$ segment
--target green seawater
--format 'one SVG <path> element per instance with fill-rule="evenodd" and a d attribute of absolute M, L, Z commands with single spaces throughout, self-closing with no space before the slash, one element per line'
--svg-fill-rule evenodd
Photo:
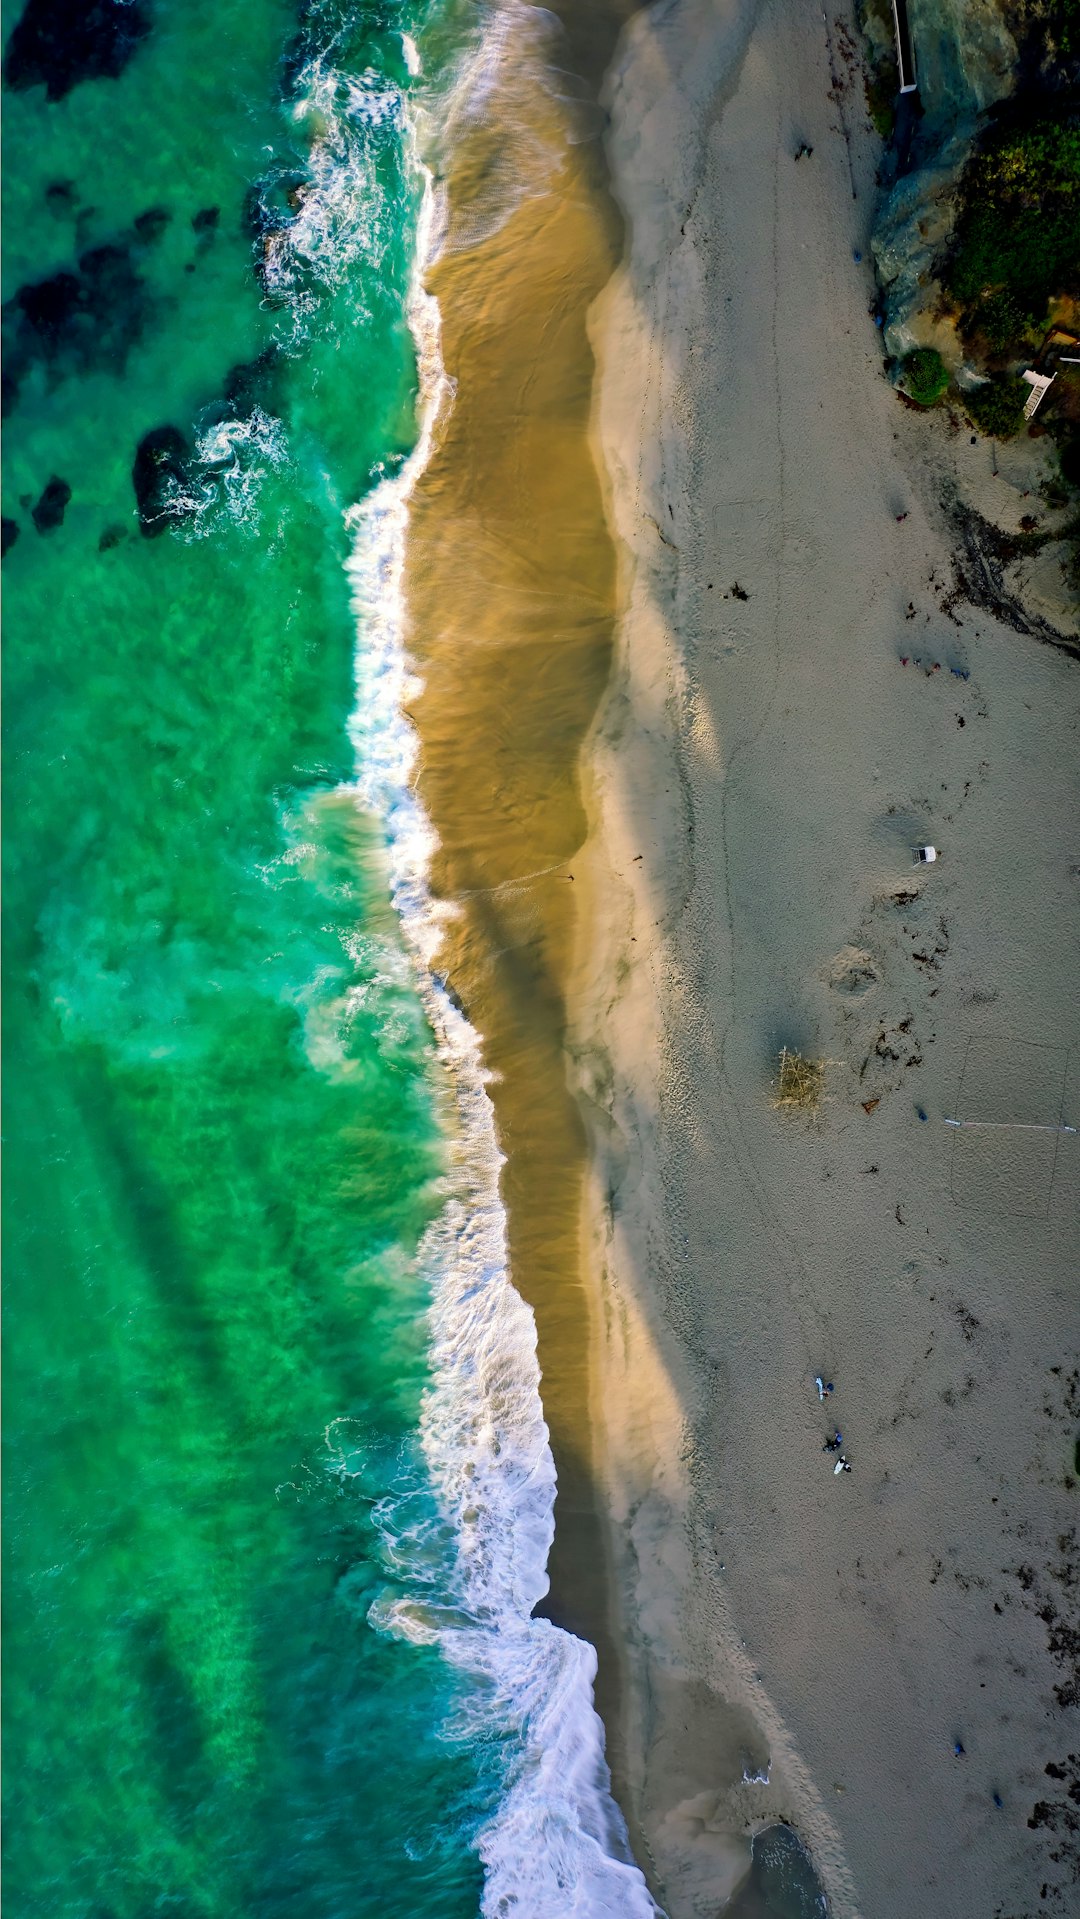
<path fill-rule="evenodd" d="M 381 1636 L 366 1616 L 391 1577 L 376 1501 L 424 1478 L 415 1433 L 429 1362 L 416 1245 L 437 1211 L 446 1151 L 435 1109 L 432 1046 L 390 906 L 382 831 L 348 793 L 356 622 L 349 606 L 343 514 L 415 440 L 416 367 L 405 307 L 418 200 L 399 117 L 382 106 L 407 77 L 400 31 L 424 30 L 404 3 L 297 10 L 276 0 L 155 0 L 150 31 L 119 78 L 85 80 L 59 100 L 6 89 L 5 300 L 108 245 L 124 256 L 116 313 L 26 364 L 7 420 L 3 510 L 20 531 L 4 562 L 6 654 L 6 1903 L 12 1918 L 99 1919 L 468 1915 L 479 1908 L 480 1868 L 471 1843 L 495 1791 L 489 1759 L 448 1729 L 465 1683 L 435 1649 Z M 193 440 L 221 422 L 228 374 L 277 343 L 256 409 L 203 460 L 196 504 L 154 539 L 140 533 L 131 477 L 138 441 L 166 424 Z M 270 179 L 269 202 L 310 232 L 276 288 L 259 277 L 252 188 Z M 294 75 L 315 50 L 374 104 L 347 117 L 342 83 L 301 112 Z M 38 532 L 31 508 L 54 475 L 72 489 L 61 525 Z"/>

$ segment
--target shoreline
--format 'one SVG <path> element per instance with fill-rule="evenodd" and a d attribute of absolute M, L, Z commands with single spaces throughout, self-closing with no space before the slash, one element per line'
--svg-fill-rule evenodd
<path fill-rule="evenodd" d="M 505 1215 L 511 1282 L 535 1318 L 543 1415 L 556 1465 L 555 1535 L 548 1558 L 549 1591 L 533 1613 L 578 1636 L 581 1671 L 597 1656 L 596 1706 L 613 1716 L 614 1654 L 602 1527 L 591 1478 L 588 1307 L 577 1244 L 586 1137 L 566 1078 L 564 989 L 574 921 L 574 861 L 585 836 L 578 757 L 609 672 L 615 562 L 589 437 L 593 367 L 585 314 L 619 255 L 619 216 L 609 197 L 592 83 L 606 68 L 626 6 L 613 0 L 581 20 L 569 9 L 563 31 L 537 9 L 507 9 L 427 147 L 442 195 L 441 239 L 423 280 L 440 313 L 442 355 L 454 400 L 438 421 L 433 454 L 411 495 L 404 581 L 410 667 L 416 671 L 405 714 L 419 741 L 415 786 L 435 835 L 429 877 L 439 916 L 438 978 L 479 1037 L 502 1163 L 498 1192 Z M 611 1833 L 613 1860 L 623 1843 Z"/>
<path fill-rule="evenodd" d="M 627 222 L 627 253 L 589 319 L 598 370 L 594 423 L 621 572 L 613 674 L 582 765 L 590 827 L 570 995 L 572 1072 L 591 1148 L 582 1262 L 592 1273 L 594 1472 L 607 1512 L 621 1678 L 608 1755 L 636 1850 L 670 1919 L 713 1913 L 747 1873 L 746 1834 L 780 1819 L 801 1834 L 836 1914 L 902 1919 L 914 1908 L 973 1919 L 1049 1888 L 1062 1902 L 1070 1868 L 1046 1778 L 1076 1744 L 1067 1674 L 1046 1621 L 1075 1617 L 1067 1253 L 1076 1222 L 1076 1141 L 1021 1148 L 1021 1126 L 1076 1116 L 1075 1000 L 1067 910 L 1068 830 L 1058 798 L 1077 729 L 1075 667 L 948 594 L 955 574 L 942 485 L 980 455 L 931 441 L 882 380 L 867 266 L 877 147 L 857 94 L 836 106 L 831 36 L 855 28 L 839 11 L 825 24 L 778 0 L 757 9 L 655 8 L 631 22 L 608 80 L 612 180 Z M 826 1059 L 829 1097 L 814 1128 L 771 1110 L 768 1084 L 782 1043 Z M 833 1483 L 813 1376 L 833 1372 L 853 1476 Z M 952 1143 L 942 1124 L 965 1096 L 1004 1130 Z M 913 883 L 909 847 L 930 839 L 944 848 L 940 865 Z"/>
<path fill-rule="evenodd" d="M 420 1443 L 443 1523 L 456 1541 L 449 1597 L 432 1607 L 420 1552 L 418 1587 L 372 1605 L 371 1624 L 403 1639 L 438 1644 L 447 1663 L 482 1683 L 487 1705 L 475 1704 L 476 1723 L 508 1746 L 502 1796 L 474 1838 L 484 1870 L 484 1909 L 563 1910 L 566 1893 L 581 1911 L 646 1916 L 656 1909 L 629 1850 L 605 1764 L 603 1723 L 594 1706 L 594 1645 L 562 1629 L 545 1606 L 557 1475 L 537 1362 L 545 1323 L 524 1294 L 509 1254 L 521 1223 L 507 1204 L 506 1124 L 518 1078 L 501 1072 L 499 1039 L 522 1049 L 540 1093 L 539 1143 L 554 1111 L 551 1078 L 563 1060 L 548 1007 L 528 1034 L 514 1028 L 515 981 L 501 978 L 505 956 L 487 940 L 489 916 L 473 922 L 471 900 L 499 892 L 499 862 L 510 861 L 512 891 L 559 874 L 553 866 L 519 876 L 512 869 L 522 843 L 500 833 L 497 808 L 486 839 L 460 801 L 466 766 L 483 774 L 466 727 L 447 728 L 447 705 L 460 677 L 474 726 L 491 720 L 478 691 L 485 674 L 474 653 L 476 600 L 463 590 L 456 623 L 442 603 L 462 503 L 475 519 L 471 577 L 490 592 L 500 528 L 484 489 L 486 460 L 466 458 L 484 409 L 469 335 L 522 297 L 505 259 L 520 261 L 519 225 L 529 239 L 529 193 L 522 223 L 514 178 L 491 185 L 490 116 L 480 113 L 472 138 L 449 140 L 460 195 L 450 192 L 440 249 L 436 176 L 418 120 L 411 121 L 411 157 L 421 195 L 408 312 L 419 377 L 418 434 L 410 457 L 351 511 L 349 576 L 362 644 L 357 657 L 357 698 L 352 720 L 359 799 L 385 825 L 391 894 L 438 1059 L 438 1098 L 448 1144 L 442 1207 L 422 1238 L 416 1258 L 429 1290 L 431 1377 L 421 1405 Z M 499 66 L 507 44 L 498 32 L 475 42 L 446 107 L 450 123 Z M 576 200 L 555 170 L 556 215 L 590 203 L 586 168 L 581 167 Z M 573 1110 L 564 1088 L 564 1131 L 550 1156 L 567 1182 L 575 1177 L 564 1135 Z M 587 647 L 607 608 L 600 594 L 581 622 Z M 439 726 L 421 731 L 416 720 L 434 693 Z M 485 863 L 487 884 L 464 889 L 460 875 Z M 403 1568 L 411 1557 L 389 1521 L 392 1555 Z M 567 756 L 561 779 L 574 797 L 574 758 Z M 570 367 L 571 398 L 590 390 Z M 475 565 L 477 547 L 486 548 L 487 574 Z"/>

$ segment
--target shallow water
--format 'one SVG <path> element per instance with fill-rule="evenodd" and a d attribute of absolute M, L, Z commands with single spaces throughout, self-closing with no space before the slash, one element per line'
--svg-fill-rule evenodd
<path fill-rule="evenodd" d="M 826 1919 L 828 1908 L 809 1857 L 792 1828 L 776 1823 L 756 1833 L 752 1842 L 752 1862 L 750 1874 L 728 1909 L 728 1919 Z"/>
<path fill-rule="evenodd" d="M 470 8 L 217 2 L 145 9 L 146 32 L 103 72 L 5 92 L 7 799 L 7 1895 L 11 1909 L 116 1919 L 147 1912 L 465 1915 L 505 1895 L 522 1912 L 649 1910 L 605 1793 L 590 1649 L 530 1615 L 545 1586 L 554 1478 L 538 1399 L 533 1321 L 508 1283 L 494 1135 L 476 1037 L 426 970 L 433 919 L 423 880 L 430 839 L 411 799 L 397 607 L 409 458 L 424 414 L 425 309 L 415 282 L 428 192 L 413 137 L 410 93 L 467 80 L 487 23 Z"/>
<path fill-rule="evenodd" d="M 439 1209 L 447 1148 L 434 1106 L 432 1042 L 390 905 L 383 832 L 350 796 L 354 633 L 343 510 L 414 438 L 415 365 L 405 306 L 417 194 L 401 137 L 402 13 L 315 9 L 300 43 L 290 8 L 263 5 L 163 7 L 121 78 L 86 81 L 53 103 L 38 89 L 7 95 L 6 299 L 62 270 L 81 276 L 84 318 L 43 337 L 14 334 L 20 385 L 8 420 L 4 512 L 21 530 L 5 561 L 7 637 L 7 1895 L 12 1910 L 73 1914 L 475 1912 L 482 1876 L 474 1839 L 500 1788 L 485 1742 L 446 1736 L 464 1681 L 433 1646 L 406 1644 L 371 1629 L 372 1600 L 401 1584 L 378 1502 L 403 1493 L 434 1508 L 416 1433 L 429 1368 L 418 1238 Z M 141 436 L 168 423 L 192 444 L 188 509 L 154 539 L 140 534 L 130 469 Z M 278 207 L 284 179 L 309 188 L 288 243 L 257 278 L 251 189 Z M 54 474 L 72 489 L 62 524 L 39 533 L 29 510 Z M 279 350 L 252 406 L 228 374 L 272 345 Z"/>

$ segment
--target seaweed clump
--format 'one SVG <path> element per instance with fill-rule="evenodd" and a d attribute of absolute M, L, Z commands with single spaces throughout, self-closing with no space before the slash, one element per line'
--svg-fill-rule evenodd
<path fill-rule="evenodd" d="M 797 1051 L 783 1046 L 778 1057 L 778 1071 L 772 1103 L 775 1110 L 799 1111 L 809 1115 L 816 1114 L 820 1109 L 824 1095 L 826 1061 L 808 1058 Z"/>

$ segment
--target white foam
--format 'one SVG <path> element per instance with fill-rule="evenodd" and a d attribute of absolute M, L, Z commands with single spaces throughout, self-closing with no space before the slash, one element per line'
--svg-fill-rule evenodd
<path fill-rule="evenodd" d="M 289 458 L 286 431 L 281 421 L 256 406 L 247 418 L 218 421 L 202 431 L 196 439 L 195 452 L 199 465 L 190 471 L 188 492 L 178 493 L 172 510 L 186 516 L 177 525 L 181 537 L 188 542 L 210 536 L 222 515 L 253 536 L 260 530 L 260 498 L 267 471 L 284 465 Z"/>
<path fill-rule="evenodd" d="M 352 297 L 351 324 L 361 324 L 370 318 L 360 302 L 364 269 L 377 275 L 396 236 L 396 211 L 380 185 L 372 130 L 399 123 L 405 106 L 400 87 L 373 69 L 357 76 L 338 70 L 327 53 L 310 58 L 298 76 L 290 115 L 299 133 L 309 132 L 306 181 L 292 188 L 293 217 L 264 238 L 261 271 L 268 293 L 288 311 L 295 342 L 305 337 L 327 289 L 348 283 Z"/>
<path fill-rule="evenodd" d="M 493 237 L 529 197 L 541 191 L 563 160 L 564 130 L 557 133 L 544 100 L 557 97 L 549 54 L 561 28 L 555 15 L 527 0 L 503 0 L 486 12 L 482 29 L 461 57 L 450 94 L 439 97 L 437 111 L 424 126 L 425 141 L 450 167 L 458 143 L 467 140 L 472 161 L 466 178 L 456 177 L 454 203 L 443 223 L 439 244 L 450 252 L 472 248 Z"/>
<path fill-rule="evenodd" d="M 436 838 L 413 787 L 419 743 L 404 711 L 417 685 L 407 654 L 403 576 L 410 495 L 430 456 L 436 419 L 453 394 L 439 355 L 439 309 L 422 284 L 435 239 L 436 201 L 431 174 L 418 156 L 414 121 L 406 111 L 404 129 L 421 201 L 409 316 L 416 344 L 420 391 L 418 443 L 402 469 L 384 477 L 348 516 L 353 545 L 349 568 L 358 627 L 356 707 L 351 721 L 359 799 L 385 823 L 392 892 L 456 1109 L 457 1140 L 448 1201 L 422 1245 L 421 1260 L 431 1288 L 431 1383 L 423 1399 L 420 1442 L 437 1510 L 434 1516 L 411 1481 L 375 1509 L 388 1567 L 398 1575 L 368 1614 L 376 1628 L 440 1646 L 449 1660 L 478 1683 L 466 1687 L 452 1734 L 464 1738 L 502 1736 L 509 1769 L 500 1803 L 476 1841 L 486 1870 L 482 1912 L 490 1919 L 644 1919 L 658 1911 L 629 1853 L 623 1821 L 611 1798 L 601 1723 L 592 1704 L 596 1657 L 592 1647 L 531 1613 L 548 1588 L 547 1561 L 552 1539 L 555 1471 L 542 1410 L 534 1317 L 511 1283 L 499 1182 L 501 1163 L 480 1040 L 434 971 L 447 910 L 431 896 L 428 875 Z"/>

